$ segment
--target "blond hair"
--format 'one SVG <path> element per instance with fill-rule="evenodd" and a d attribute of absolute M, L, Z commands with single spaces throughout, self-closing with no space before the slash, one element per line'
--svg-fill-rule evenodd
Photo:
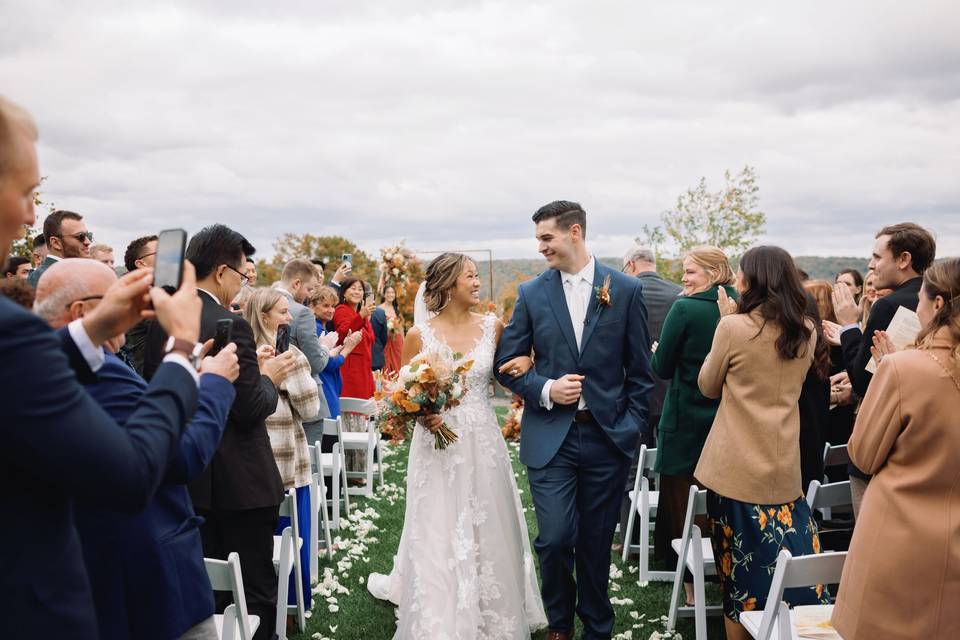
<path fill-rule="evenodd" d="M 735 278 L 727 256 L 719 247 L 708 245 L 703 245 L 691 249 L 683 258 L 688 258 L 704 269 L 708 276 L 711 287 L 718 285 L 729 285 L 734 283 Z"/>
<path fill-rule="evenodd" d="M 263 315 L 271 310 L 284 296 L 278 290 L 271 288 L 255 288 L 249 298 L 243 310 L 243 316 L 251 326 L 257 346 L 274 344 L 276 339 L 276 332 L 266 328 L 263 319 Z"/>
<path fill-rule="evenodd" d="M 443 253 L 432 260 L 426 270 L 425 280 L 424 301 L 429 311 L 436 313 L 441 312 L 449 302 L 452 290 L 456 287 L 457 280 L 468 262 L 475 264 L 471 258 L 463 254 L 457 253 Z"/>
<path fill-rule="evenodd" d="M 326 286 L 322 286 L 316 290 L 309 300 L 309 304 L 312 306 L 325 301 L 337 305 L 339 302 L 339 294 L 332 287 Z"/>

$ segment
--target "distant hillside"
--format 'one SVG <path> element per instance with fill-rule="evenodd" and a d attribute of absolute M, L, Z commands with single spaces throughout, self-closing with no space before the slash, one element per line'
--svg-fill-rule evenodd
<path fill-rule="evenodd" d="M 534 277 L 543 271 L 546 267 L 543 259 L 509 259 L 509 260 L 493 260 L 494 296 L 489 296 L 489 270 L 487 261 L 478 263 L 482 284 L 481 297 L 500 300 L 504 291 L 517 281 Z M 798 256 L 795 261 L 799 267 L 808 273 L 811 279 L 822 279 L 832 281 L 837 273 L 843 269 L 850 268 L 858 269 L 863 275 L 869 258 L 842 257 Z M 603 263 L 618 270 L 622 264 L 619 258 L 600 258 Z"/>

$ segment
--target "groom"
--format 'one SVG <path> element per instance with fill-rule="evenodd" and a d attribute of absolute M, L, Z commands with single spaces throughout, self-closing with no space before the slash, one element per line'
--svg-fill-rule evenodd
<path fill-rule="evenodd" d="M 541 566 L 543 599 L 550 627 L 547 640 L 568 640 L 573 634 L 575 608 L 584 626 L 583 639 L 610 638 L 615 616 L 607 594 L 611 548 L 623 487 L 640 433 L 648 417 L 648 399 L 653 386 L 649 365 L 650 347 L 640 281 L 602 265 L 589 254 L 585 243 L 586 213 L 578 203 L 557 201 L 540 208 L 533 216 L 539 248 L 551 268 L 519 288 L 512 320 L 505 328 L 496 355 L 497 369 L 515 356 L 535 354 L 535 367 L 517 379 L 507 371 L 498 375 L 499 382 L 524 398 L 520 459 L 527 467 L 540 532 L 535 543 Z"/>

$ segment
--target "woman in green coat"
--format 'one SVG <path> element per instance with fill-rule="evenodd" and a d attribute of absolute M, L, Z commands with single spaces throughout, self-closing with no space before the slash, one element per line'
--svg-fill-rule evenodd
<path fill-rule="evenodd" d="M 702 246 L 691 250 L 683 259 L 683 296 L 675 301 L 665 319 L 658 345 L 652 359 L 652 368 L 661 379 L 670 380 L 658 429 L 656 470 L 660 475 L 660 495 L 655 536 L 655 555 L 672 567 L 676 564 L 677 557 L 670 547 L 671 540 L 681 536 L 690 486 L 695 484 L 693 473 L 719 405 L 719 400 L 708 399 L 701 394 L 698 385 L 698 373 L 712 345 L 714 333 L 720 317 L 717 301 L 719 287 L 724 286 L 728 296 L 735 298 L 737 294 L 731 285 L 735 279 L 727 257 L 718 247 Z M 688 575 L 685 584 L 688 603 L 693 601 L 692 577 Z"/>

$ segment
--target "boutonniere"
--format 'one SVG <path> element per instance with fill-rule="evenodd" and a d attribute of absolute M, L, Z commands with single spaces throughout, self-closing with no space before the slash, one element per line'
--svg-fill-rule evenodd
<path fill-rule="evenodd" d="M 611 277 L 607 275 L 604 280 L 602 286 L 595 287 L 595 291 L 598 305 L 597 309 L 598 313 L 602 307 L 610 307 L 612 304 L 612 298 L 610 292 Z"/>

